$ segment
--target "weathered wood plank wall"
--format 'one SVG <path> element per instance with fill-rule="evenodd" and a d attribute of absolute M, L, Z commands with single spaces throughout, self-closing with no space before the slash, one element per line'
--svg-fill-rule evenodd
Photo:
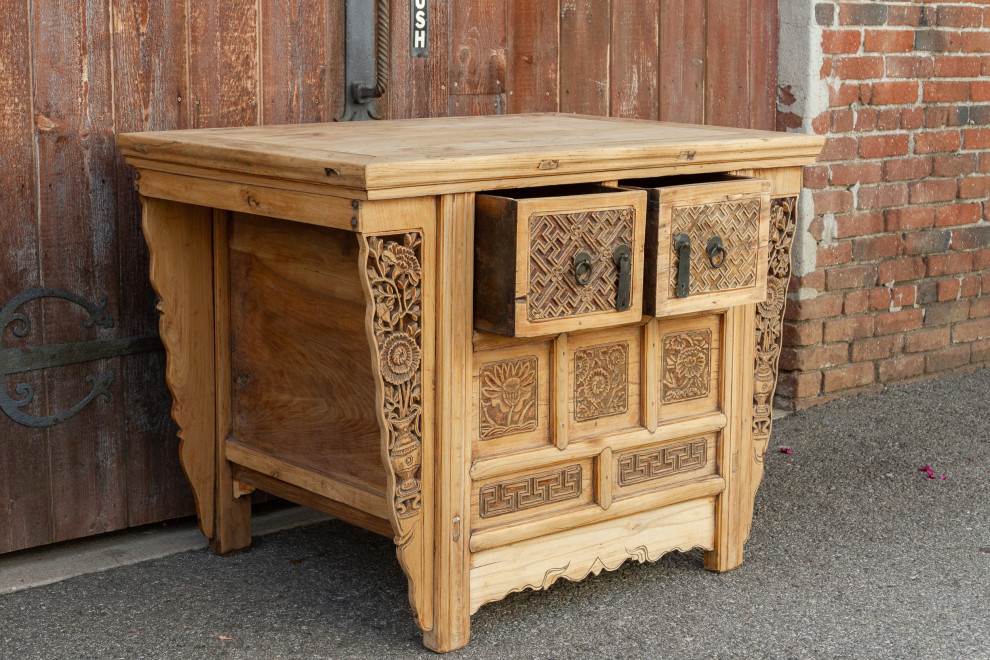
<path fill-rule="evenodd" d="M 63 301 L 32 302 L 21 309 L 33 320 L 30 334 L 20 339 L 8 328 L 2 338 L 6 347 L 154 335 L 157 322 L 131 173 L 116 153 L 112 136 L 121 131 L 331 121 L 343 106 L 343 3 L 339 0 L 75 0 L 0 0 L 0 255 L 0 305 L 28 287 L 49 286 L 67 289 L 97 303 L 105 298 L 115 326 L 84 328 L 82 309 Z M 557 111 L 773 129 L 776 86 L 776 4 L 775 0 L 435 0 L 431 1 L 431 58 L 409 57 L 409 1 L 393 0 L 392 83 L 381 109 L 388 118 Z M 71 407 L 90 390 L 85 376 L 115 371 L 110 399 L 99 398 L 72 418 L 45 430 L 19 426 L 0 413 L 0 553 L 191 514 L 192 502 L 180 469 L 159 352 L 7 376 L 2 385 L 11 398 L 18 383 L 33 386 L 36 397 L 24 411 L 43 416 Z"/>

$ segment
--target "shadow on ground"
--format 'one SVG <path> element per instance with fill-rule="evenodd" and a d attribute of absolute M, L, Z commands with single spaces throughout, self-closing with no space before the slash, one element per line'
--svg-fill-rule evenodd
<path fill-rule="evenodd" d="M 674 553 L 650 565 L 629 564 L 580 583 L 560 582 L 545 592 L 516 594 L 481 609 L 472 619 L 472 644 L 449 658 L 910 658 L 990 658 L 990 369 L 842 400 L 790 416 L 776 424 L 744 565 L 732 573 L 718 576 L 701 569 L 701 552 Z M 396 658 L 437 657 L 422 647 L 407 604 L 404 581 L 389 541 L 335 521 L 259 538 L 251 552 L 223 559 L 203 551 L 189 552 L 0 597 L 0 658 Z M 946 480 L 929 478 L 917 468 L 928 465 Z M 793 454 L 778 453 L 782 444 L 793 449 Z"/>

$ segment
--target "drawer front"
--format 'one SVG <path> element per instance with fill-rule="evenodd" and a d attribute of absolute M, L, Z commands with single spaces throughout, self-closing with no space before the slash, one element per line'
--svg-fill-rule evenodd
<path fill-rule="evenodd" d="M 508 336 L 527 337 L 546 336 L 565 332 L 634 322 L 642 316 L 643 239 L 645 235 L 646 194 L 641 192 L 601 192 L 595 193 L 517 199 L 499 195 L 478 195 L 476 208 L 475 325 L 480 330 Z"/>
<path fill-rule="evenodd" d="M 650 252 L 646 288 L 646 313 L 655 315 L 678 314 L 762 301 L 766 293 L 767 253 L 769 227 L 770 182 L 758 179 L 739 179 L 727 181 L 661 188 L 653 191 L 649 220 L 648 241 Z"/>

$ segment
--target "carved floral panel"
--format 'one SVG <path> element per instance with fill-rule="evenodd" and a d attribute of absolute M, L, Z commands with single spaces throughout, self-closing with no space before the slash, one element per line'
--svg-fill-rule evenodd
<path fill-rule="evenodd" d="M 534 355 L 519 358 L 486 363 L 480 369 L 479 423 L 481 440 L 487 440 L 535 430 L 538 424 L 538 360 Z"/>
<path fill-rule="evenodd" d="M 573 499 L 579 498 L 582 491 L 582 467 L 578 465 L 570 465 L 558 469 L 483 486 L 479 492 L 479 513 L 483 519 L 507 514 Z"/>
<path fill-rule="evenodd" d="M 625 413 L 628 408 L 628 342 L 620 342 L 577 349 L 574 356 L 574 417 L 577 422 Z"/>
<path fill-rule="evenodd" d="M 667 404 L 705 397 L 710 393 L 711 383 L 711 363 L 712 333 L 708 328 L 665 334 L 662 341 L 661 403 Z"/>

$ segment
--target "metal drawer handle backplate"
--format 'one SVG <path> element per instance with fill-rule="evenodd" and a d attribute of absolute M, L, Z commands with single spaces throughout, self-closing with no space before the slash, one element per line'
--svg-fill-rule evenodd
<path fill-rule="evenodd" d="M 619 277 L 616 300 L 616 310 L 620 312 L 629 310 L 631 302 L 631 250 L 630 246 L 624 244 L 620 244 L 613 250 L 613 260 L 618 269 L 618 273 Z"/>
<path fill-rule="evenodd" d="M 578 284 L 582 285 L 586 285 L 590 282 L 592 273 L 592 261 L 589 253 L 583 251 L 578 253 L 574 256 L 573 265 L 575 278 Z"/>
<path fill-rule="evenodd" d="M 679 298 L 686 298 L 690 293 L 690 263 L 691 241 L 690 236 L 686 233 L 679 233 L 674 240 L 674 248 L 678 256 L 676 295 Z"/>
<path fill-rule="evenodd" d="M 722 239 L 718 236 L 713 236 L 708 242 L 706 246 L 706 251 L 708 255 L 710 264 L 714 268 L 719 269 L 726 263 L 727 253 L 724 247 Z"/>

